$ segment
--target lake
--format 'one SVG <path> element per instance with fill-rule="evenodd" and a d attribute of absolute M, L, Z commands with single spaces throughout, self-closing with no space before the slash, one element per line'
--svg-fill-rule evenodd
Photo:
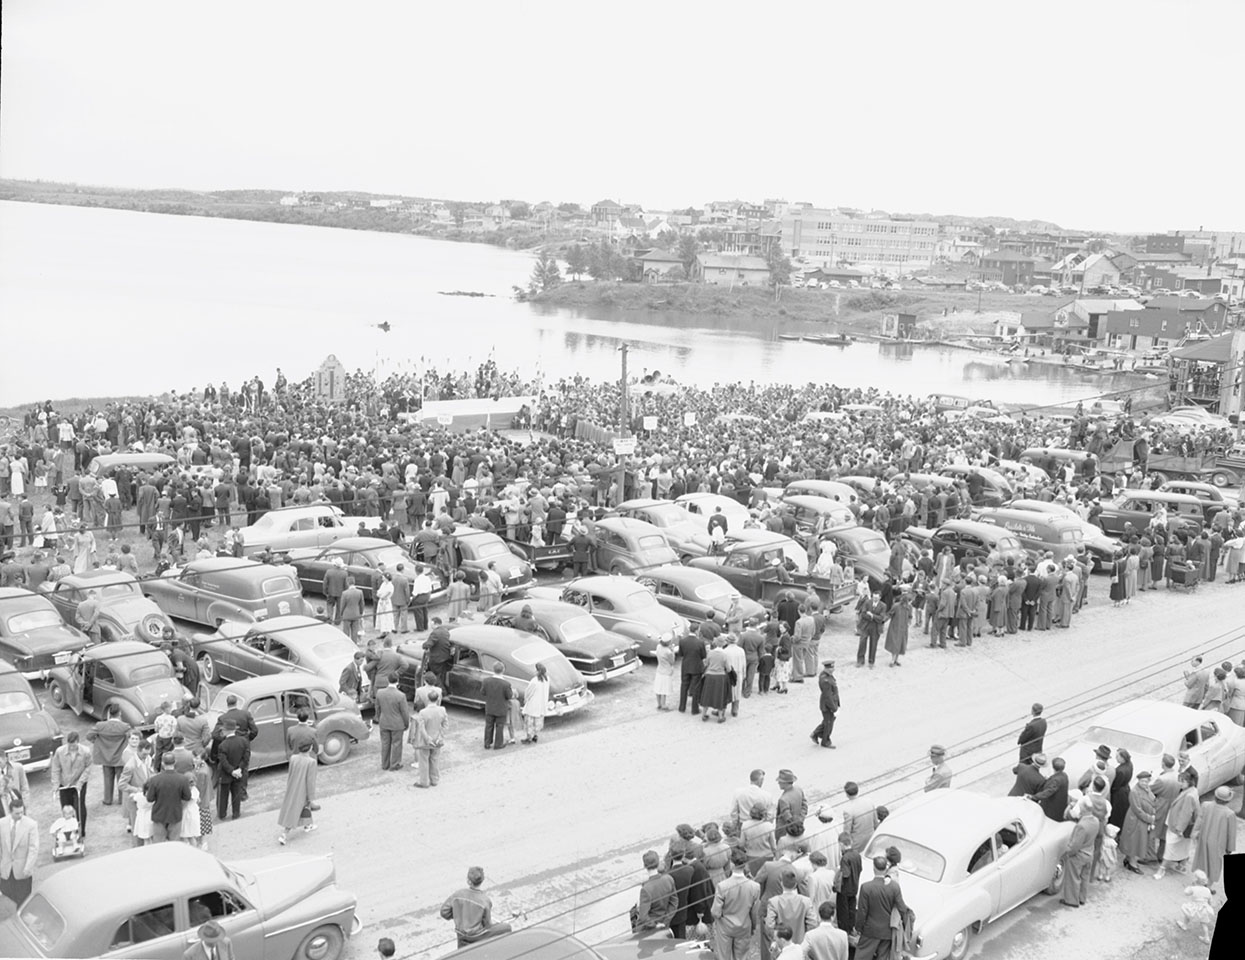
<path fill-rule="evenodd" d="M 533 255 L 484 245 L 360 231 L 0 201 L 0 307 L 5 345 L 0 404 L 11 405 L 53 397 L 150 394 L 227 381 L 232 387 L 257 373 L 269 385 L 279 365 L 292 381 L 307 376 L 330 353 L 351 369 L 417 370 L 422 361 L 457 370 L 493 357 L 502 369 L 540 370 L 548 380 L 579 373 L 598 380 L 619 375 L 619 343 L 631 343 L 631 370 L 659 370 L 689 384 L 738 381 L 802 383 L 814 380 L 917 394 L 945 392 L 1004 402 L 1040 404 L 1071 401 L 1136 382 L 1058 369 L 1009 365 L 960 350 L 859 343 L 844 349 L 776 340 L 776 331 L 699 315 L 626 316 L 608 309 L 556 310 L 513 301 L 512 286 L 526 286 Z M 481 291 L 486 297 L 441 296 L 440 291 Z M 389 334 L 374 328 L 384 321 L 392 325 Z"/>

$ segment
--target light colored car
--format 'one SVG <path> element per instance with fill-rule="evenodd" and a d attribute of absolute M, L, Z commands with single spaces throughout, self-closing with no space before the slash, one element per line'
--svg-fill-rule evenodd
<path fill-rule="evenodd" d="M 866 848 L 864 862 L 894 846 L 902 852 L 899 881 L 905 902 L 915 913 L 913 957 L 923 960 L 962 960 L 969 952 L 972 937 L 981 927 L 1023 904 L 1039 893 L 1055 894 L 1062 877 L 1060 862 L 1074 824 L 1048 820 L 1040 806 L 1022 797 L 994 797 L 956 789 L 933 791 L 894 811 L 880 824 Z"/>
<path fill-rule="evenodd" d="M 269 618 L 250 624 L 226 621 L 212 634 L 199 633 L 192 639 L 193 654 L 207 683 L 232 682 L 255 676 L 263 676 L 295 670 L 315 674 L 333 683 L 338 682 L 344 669 L 351 663 L 357 647 L 344 632 L 327 622 L 307 616 L 293 615 Z"/>
<path fill-rule="evenodd" d="M 1227 418 L 1209 411 L 1202 407 L 1192 405 L 1176 407 L 1163 414 L 1151 418 L 1150 422 L 1185 430 L 1196 428 L 1231 429 L 1231 424 Z"/>
<path fill-rule="evenodd" d="M 340 960 L 348 938 L 362 928 L 356 915 L 357 898 L 338 887 L 330 855 L 275 854 L 226 863 L 207 852 L 181 843 L 159 843 L 91 857 L 45 875 L 15 915 L 0 923 L 0 956 L 28 958 L 147 958 L 151 960 L 181 960 L 203 922 L 214 920 L 222 926 L 240 960 Z"/>
<path fill-rule="evenodd" d="M 1239 776 L 1245 768 L 1245 729 L 1234 724 L 1223 713 L 1190 709 L 1179 704 L 1154 700 L 1133 700 L 1110 709 L 1092 719 L 1074 744 L 1062 752 L 1072 787 L 1095 762 L 1094 750 L 1100 745 L 1107 745 L 1113 752 L 1121 747 L 1129 750 L 1135 772 L 1149 771 L 1158 775 L 1164 753 L 1176 757 L 1181 750 L 1188 751 L 1191 765 L 1199 775 L 1198 789 L 1203 795 Z"/>
<path fill-rule="evenodd" d="M 65 577 L 58 581 L 45 583 L 40 588 L 58 610 L 66 624 L 77 626 L 77 605 L 85 600 L 91 590 L 98 590 L 100 635 L 103 642 L 134 639 L 154 644 L 161 640 L 165 627 L 173 627 L 170 619 L 154 602 L 143 595 L 139 581 L 129 573 L 103 568 Z"/>
<path fill-rule="evenodd" d="M 266 549 L 278 554 L 296 548 L 323 547 L 345 538 L 359 536 L 360 525 L 369 530 L 377 528 L 382 520 L 378 517 L 361 517 L 347 516 L 337 507 L 329 503 L 319 503 L 267 511 L 253 524 L 240 530 L 244 556 L 250 556 Z"/>
<path fill-rule="evenodd" d="M 643 571 L 637 577 L 638 582 L 653 592 L 659 603 L 685 618 L 694 625 L 700 624 L 712 610 L 719 624 L 724 624 L 732 602 L 738 602 L 741 616 L 745 623 L 759 623 L 765 619 L 765 609 L 760 603 L 745 597 L 727 580 L 710 570 L 680 565 L 668 565 Z"/>
<path fill-rule="evenodd" d="M 246 559 L 212 557 L 193 561 L 180 568 L 173 568 L 161 576 L 141 581 L 143 592 L 170 616 L 215 627 L 226 621 L 249 623 L 271 617 L 293 615 L 311 615 L 314 611 L 303 598 L 297 571 L 290 565 L 266 564 Z"/>
<path fill-rule="evenodd" d="M 590 576 L 572 580 L 561 586 L 531 588 L 527 594 L 537 599 L 559 600 L 585 609 L 604 629 L 620 634 L 639 645 L 637 652 L 641 657 L 654 657 L 658 639 L 664 638 L 675 644 L 689 629 L 688 620 L 660 605 L 652 592 L 631 576 Z"/>
<path fill-rule="evenodd" d="M 751 516 L 749 510 L 735 498 L 708 492 L 695 492 L 682 495 L 673 502 L 705 525 L 706 532 L 708 519 L 719 509 L 727 521 L 729 531 L 741 529 Z"/>
<path fill-rule="evenodd" d="M 712 550 L 712 542 L 707 529 L 707 519 L 697 520 L 671 500 L 636 499 L 621 503 L 614 512 L 618 516 L 643 521 L 659 529 L 669 544 L 681 558 L 706 555 Z"/>

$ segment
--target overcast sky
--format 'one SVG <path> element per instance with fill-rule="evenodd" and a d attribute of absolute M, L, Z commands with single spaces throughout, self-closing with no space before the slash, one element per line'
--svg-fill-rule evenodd
<path fill-rule="evenodd" d="M 1245 229 L 1245 193 L 1234 184 L 1241 144 L 1239 51 L 1245 2 L 893 2 L 696 2 L 409 2 L 4 0 L 0 176 L 138 187 L 352 189 L 446 198 L 594 201 L 605 196 L 655 209 L 730 198 L 807 200 L 819 205 L 1046 219 L 1071 227 L 1120 230 Z"/>

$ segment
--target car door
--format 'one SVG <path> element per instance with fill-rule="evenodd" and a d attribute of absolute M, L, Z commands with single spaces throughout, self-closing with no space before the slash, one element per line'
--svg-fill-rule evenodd
<path fill-rule="evenodd" d="M 303 518 L 295 535 L 297 539 L 307 538 L 313 541 L 307 545 L 326 545 L 334 542 L 342 536 L 342 521 L 333 514 L 327 514 L 316 518 Z"/>
<path fill-rule="evenodd" d="M 257 666 L 260 675 L 267 675 L 295 670 L 300 659 L 288 642 L 279 637 L 269 637 L 265 646 L 263 659 Z"/>
<path fill-rule="evenodd" d="M 80 591 L 68 583 L 62 582 L 57 584 L 51 596 L 52 601 L 64 621 L 68 624 L 76 626 L 76 610 L 77 604 L 82 599 Z"/>
<path fill-rule="evenodd" d="M 471 648 L 459 645 L 455 647 L 454 658 L 448 676 L 449 696 L 456 702 L 470 706 L 484 706 L 483 683 L 485 675 L 479 654 Z"/>
<path fill-rule="evenodd" d="M 962 557 L 962 548 L 959 535 L 955 530 L 938 531 L 931 539 L 931 545 L 935 554 L 939 554 L 944 547 L 950 547 L 953 555 L 958 562 Z"/>
<path fill-rule="evenodd" d="M 330 564 L 330 559 L 334 554 L 334 550 L 326 549 L 311 559 L 297 564 L 300 584 L 304 590 L 320 594 L 324 593 L 324 576 Z"/>
<path fill-rule="evenodd" d="M 1204 794 L 1233 778 L 1236 774 L 1237 755 L 1222 727 L 1221 721 L 1206 718 L 1199 726 L 1200 742 L 1197 748 L 1190 750 L 1190 757 L 1200 776 L 1199 786 Z"/>
<path fill-rule="evenodd" d="M 168 901 L 125 912 L 120 916 L 103 957 L 131 960 L 164 960 L 169 957 L 181 955 L 187 947 L 185 925 L 179 932 L 177 918 L 177 904 L 171 897 Z"/>
<path fill-rule="evenodd" d="M 237 640 L 221 645 L 224 649 L 224 678 L 229 682 L 261 675 L 267 672 L 264 668 L 266 661 L 266 649 L 268 638 L 265 634 L 249 631 Z"/>
<path fill-rule="evenodd" d="M 198 619 L 196 604 L 198 594 L 201 588 L 201 575 L 194 570 L 185 570 L 178 577 L 167 579 L 168 589 L 163 594 L 166 603 L 165 610 L 168 615 L 194 621 Z"/>
<path fill-rule="evenodd" d="M 265 696 L 253 700 L 248 707 L 259 733 L 251 743 L 251 757 L 249 768 L 255 769 L 283 763 L 288 759 L 285 737 L 284 722 L 276 696 Z"/>
<path fill-rule="evenodd" d="M 264 940 L 263 919 L 256 908 L 237 890 L 222 885 L 214 888 L 202 890 L 187 897 L 186 904 L 188 922 L 186 941 L 187 947 L 198 940 L 197 932 L 200 926 L 210 920 L 215 921 L 223 928 L 231 943 L 235 958 L 264 957 Z"/>
<path fill-rule="evenodd" d="M 756 597 L 759 593 L 756 581 L 760 578 L 758 572 L 753 569 L 752 557 L 747 551 L 732 551 L 714 571 L 724 578 L 742 594 L 749 597 Z"/>
<path fill-rule="evenodd" d="M 960 536 L 961 548 L 960 557 L 983 558 L 989 554 L 989 548 L 983 538 L 973 533 L 964 532 Z"/>
<path fill-rule="evenodd" d="M 998 915 L 1001 892 L 1001 877 L 999 867 L 996 861 L 996 853 L 993 833 L 981 835 L 981 841 L 969 859 L 969 874 L 967 882 L 971 889 L 984 897 L 988 906 L 988 918 L 992 919 Z"/>
<path fill-rule="evenodd" d="M 83 702 L 82 707 L 83 711 L 98 717 L 102 717 L 104 713 L 104 705 L 114 698 L 125 699 L 124 692 L 119 688 L 116 674 L 106 662 L 93 660 L 84 662 L 87 669 L 93 669 L 94 673 L 92 680 L 92 695 L 89 702 Z"/>
<path fill-rule="evenodd" d="M 1026 901 L 1049 882 L 1053 869 L 1048 870 L 1044 851 L 1020 820 L 1014 820 L 996 833 L 994 839 L 996 860 L 999 872 L 1000 894 L 998 913 L 1004 913 Z"/>
<path fill-rule="evenodd" d="M 626 620 L 617 610 L 614 604 L 610 599 L 598 594 L 589 594 L 589 610 L 600 625 L 606 629 L 610 629 Z"/>

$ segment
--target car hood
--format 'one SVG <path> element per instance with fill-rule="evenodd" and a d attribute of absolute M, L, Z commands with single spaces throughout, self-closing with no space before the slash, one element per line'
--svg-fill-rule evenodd
<path fill-rule="evenodd" d="M 27 746 L 60 732 L 56 723 L 48 713 L 40 709 L 0 715 L 0 751 L 5 751 L 19 744 Z M 0 956 L 6 955 L 0 949 Z"/>
<path fill-rule="evenodd" d="M 66 625 L 40 628 L 13 635 L 6 639 L 9 645 L 24 650 L 27 654 L 35 655 L 78 650 L 88 646 L 90 642 L 89 638 L 74 627 Z"/>
<path fill-rule="evenodd" d="M 230 863 L 230 867 L 235 868 L 249 880 L 249 885 L 259 903 L 262 914 L 270 918 L 289 908 L 316 891 L 334 882 L 335 871 L 332 859 L 327 856 L 309 856 L 290 854 L 275 854 L 266 857 Z"/>

